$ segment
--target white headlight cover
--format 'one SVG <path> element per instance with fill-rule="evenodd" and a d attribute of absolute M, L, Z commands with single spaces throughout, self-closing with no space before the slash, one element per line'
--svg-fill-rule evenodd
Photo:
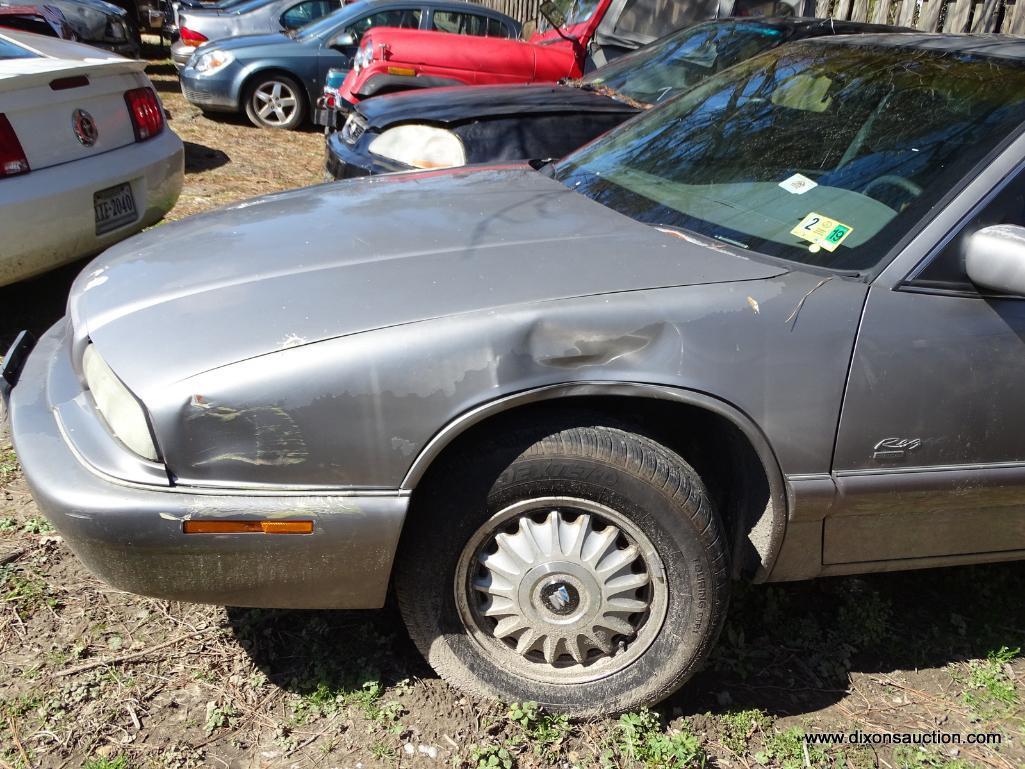
<path fill-rule="evenodd" d="M 377 155 L 395 160 L 417 168 L 442 168 L 465 165 L 466 161 L 465 151 L 462 142 L 458 136 L 449 130 L 431 126 L 411 124 L 388 129 L 370 143 L 369 151 Z"/>
<path fill-rule="evenodd" d="M 234 59 L 232 54 L 224 51 L 214 50 L 215 51 L 206 52 L 195 58 L 195 62 L 193 66 L 196 72 L 203 74 L 211 74 L 221 69 L 231 63 Z"/>
<path fill-rule="evenodd" d="M 371 63 L 372 59 L 372 44 L 368 42 L 359 48 L 354 58 L 353 67 L 356 73 Z"/>
<path fill-rule="evenodd" d="M 146 417 L 139 403 L 90 344 L 84 351 L 83 366 L 86 383 L 100 413 L 115 436 L 126 446 L 138 455 L 153 461 L 157 460 L 157 454 Z"/>

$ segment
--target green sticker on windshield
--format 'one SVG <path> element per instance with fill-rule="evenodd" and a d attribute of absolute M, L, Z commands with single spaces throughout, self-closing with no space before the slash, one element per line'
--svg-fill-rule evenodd
<path fill-rule="evenodd" d="M 848 237 L 853 230 L 851 226 L 812 211 L 790 232 L 792 234 L 817 246 L 832 252 Z"/>

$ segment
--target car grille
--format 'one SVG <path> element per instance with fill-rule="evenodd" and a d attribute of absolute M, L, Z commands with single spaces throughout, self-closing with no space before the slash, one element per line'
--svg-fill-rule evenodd
<path fill-rule="evenodd" d="M 368 126 L 366 120 L 356 112 L 352 112 L 348 117 L 342 129 L 342 139 L 349 144 L 355 144 L 365 132 Z"/>
<path fill-rule="evenodd" d="M 209 91 L 205 90 L 192 88 L 185 85 L 184 80 L 181 84 L 181 89 L 186 99 L 195 104 L 201 104 L 213 102 L 213 96 Z"/>

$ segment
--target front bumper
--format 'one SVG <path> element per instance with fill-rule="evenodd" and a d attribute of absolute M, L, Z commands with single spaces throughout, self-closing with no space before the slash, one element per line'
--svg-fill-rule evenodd
<path fill-rule="evenodd" d="M 3 235 L 3 246 L 0 250 L 0 286 L 16 282 L 82 257 L 92 255 L 160 220 L 173 207 L 179 196 L 184 178 L 184 150 L 182 142 L 168 127 L 156 137 L 90 157 L 0 180 L 0 231 Z M 101 235 L 96 234 L 93 193 L 126 182 L 130 183 L 139 215 L 136 220 Z"/>
<path fill-rule="evenodd" d="M 409 499 L 401 492 L 355 495 L 259 490 L 237 490 L 208 493 L 184 487 L 127 483 L 102 474 L 72 449 L 57 415 L 61 404 L 82 394 L 72 367 L 66 321 L 62 320 L 43 336 L 29 356 L 9 397 L 11 435 L 28 483 L 39 508 L 60 532 L 71 549 L 93 573 L 119 589 L 160 598 L 226 605 L 283 608 L 376 608 L 383 605 L 394 555 Z M 183 522 L 198 519 L 245 520 L 298 518 L 314 521 L 312 534 L 184 534 Z"/>
<path fill-rule="evenodd" d="M 182 93 L 189 102 L 205 110 L 236 112 L 240 111 L 240 105 L 236 94 L 233 89 L 233 82 L 232 75 L 223 70 L 212 76 L 199 76 L 193 68 L 186 66 L 180 71 L 179 76 Z M 234 65 L 229 65 L 225 70 L 231 70 Z"/>
<path fill-rule="evenodd" d="M 367 150 L 367 146 L 375 135 L 368 132 L 354 145 L 344 141 L 341 133 L 330 134 L 326 142 L 326 151 L 325 170 L 330 177 L 337 180 L 369 175 L 375 175 L 406 171 L 420 170 L 397 161 L 390 160 L 374 155 Z"/>

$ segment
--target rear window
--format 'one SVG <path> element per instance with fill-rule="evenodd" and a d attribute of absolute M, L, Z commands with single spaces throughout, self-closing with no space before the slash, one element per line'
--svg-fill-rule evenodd
<path fill-rule="evenodd" d="M 29 58 L 37 58 L 38 55 L 10 41 L 0 38 L 0 60 L 8 59 Z"/>

